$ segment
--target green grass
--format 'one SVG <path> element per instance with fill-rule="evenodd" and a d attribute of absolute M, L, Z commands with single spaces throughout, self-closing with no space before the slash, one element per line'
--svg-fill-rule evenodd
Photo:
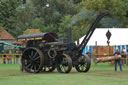
<path fill-rule="evenodd" d="M 128 85 L 128 68 L 127 66 L 123 66 L 123 70 L 121 73 L 120 71 L 115 72 L 114 70 L 114 66 L 111 66 L 106 63 L 100 63 L 102 64 L 92 65 L 90 71 L 86 73 L 80 73 L 75 71 L 77 70 L 73 69 L 69 74 L 63 74 L 59 73 L 56 71 L 49 73 L 29 74 L 31 73 L 22 72 L 18 69 L 20 69 L 20 66 L 17 64 L 11 64 L 13 65 L 5 64 L 7 65 L 0 64 L 0 85 Z M 119 68 L 117 69 L 119 70 Z"/>

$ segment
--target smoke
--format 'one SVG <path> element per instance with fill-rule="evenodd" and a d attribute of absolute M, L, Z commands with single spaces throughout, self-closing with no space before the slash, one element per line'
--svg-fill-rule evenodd
<path fill-rule="evenodd" d="M 116 27 L 120 27 L 121 25 L 121 24 L 120 20 L 113 18 L 103 18 L 100 22 L 101 25 L 106 28 L 106 27 L 109 28 Z"/>
<path fill-rule="evenodd" d="M 77 23 L 83 19 L 95 19 L 97 17 L 97 13 L 95 11 L 89 10 L 85 8 L 82 8 L 79 13 L 78 13 L 74 16 L 72 17 L 70 22 L 69 26 L 72 26 Z M 115 18 L 103 18 L 100 22 L 101 26 L 104 27 L 110 28 L 113 27 L 121 27 L 122 24 L 121 24 L 120 20 L 119 20 Z M 104 10 L 104 12 L 106 11 L 108 10 Z M 102 12 L 102 11 L 101 10 L 101 12 Z"/>
<path fill-rule="evenodd" d="M 82 8 L 79 13 L 72 17 L 70 22 L 69 26 L 71 26 L 75 24 L 83 19 L 88 19 L 97 17 L 96 16 L 96 12 L 94 11 L 87 10 L 86 8 Z"/>

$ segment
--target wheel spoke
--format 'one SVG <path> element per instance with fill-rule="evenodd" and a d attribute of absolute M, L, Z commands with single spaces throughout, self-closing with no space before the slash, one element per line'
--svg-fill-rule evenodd
<path fill-rule="evenodd" d="M 80 66 L 82 67 L 82 71 L 84 71 L 84 65 Z"/>
<path fill-rule="evenodd" d="M 61 67 L 62 72 L 66 72 L 64 70 L 64 66 L 63 65 L 61 66 L 62 68 Z"/>
<path fill-rule="evenodd" d="M 31 59 L 31 55 L 28 55 L 29 59 Z"/>
<path fill-rule="evenodd" d="M 63 67 L 60 63 L 60 68 L 64 68 Z"/>
<path fill-rule="evenodd" d="M 34 69 L 35 72 L 37 69 L 35 64 Z"/>
<path fill-rule="evenodd" d="M 31 66 L 30 62 L 26 67 L 27 68 L 29 68 Z"/>
<path fill-rule="evenodd" d="M 80 63 L 80 68 L 82 71 L 82 65 Z"/>
<path fill-rule="evenodd" d="M 65 72 L 64 67 L 65 66 L 61 65 L 62 72 Z"/>
<path fill-rule="evenodd" d="M 32 50 L 31 52 L 31 56 L 33 56 L 34 52 Z"/>
<path fill-rule="evenodd" d="M 31 65 L 31 69 L 32 71 L 34 66 L 32 65 Z"/>
<path fill-rule="evenodd" d="M 63 66 L 65 72 L 67 70 L 66 67 L 67 66 Z"/>
<path fill-rule="evenodd" d="M 35 59 L 37 54 L 39 53 L 36 52 L 33 57 L 33 59 Z"/>
<path fill-rule="evenodd" d="M 38 61 L 34 61 L 34 63 L 39 64 L 41 63 Z"/>
<path fill-rule="evenodd" d="M 34 58 L 35 61 L 41 58 L 40 57 L 39 55 L 38 57 Z"/>

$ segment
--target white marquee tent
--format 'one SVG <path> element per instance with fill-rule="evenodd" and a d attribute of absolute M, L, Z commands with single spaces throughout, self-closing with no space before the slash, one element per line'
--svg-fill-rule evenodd
<path fill-rule="evenodd" d="M 87 45 L 89 46 L 93 46 L 96 45 L 96 41 L 97 41 L 97 45 L 102 46 L 106 46 L 107 44 L 107 39 L 106 34 L 108 30 L 110 31 L 112 35 L 111 34 L 110 43 L 111 46 L 116 45 L 128 45 L 128 29 L 124 28 L 97 28 L 94 32 L 89 41 Z M 81 43 L 84 37 L 83 35 L 83 37 L 79 39 L 80 44 Z"/>
<path fill-rule="evenodd" d="M 95 46 L 97 41 L 97 45 L 100 46 L 107 46 L 107 39 L 106 34 L 108 31 L 108 29 L 111 33 L 112 34 L 110 40 L 110 46 L 113 46 L 114 47 L 114 51 L 113 49 L 114 53 L 117 48 L 120 50 L 124 48 L 126 48 L 126 52 L 128 52 L 128 29 L 124 28 L 97 28 L 94 32 L 89 41 L 87 44 L 87 45 L 83 51 L 83 53 L 86 53 L 89 49 L 92 54 L 93 45 L 94 46 Z M 83 36 L 83 37 L 79 39 L 79 43 L 81 43 L 85 36 Z"/>

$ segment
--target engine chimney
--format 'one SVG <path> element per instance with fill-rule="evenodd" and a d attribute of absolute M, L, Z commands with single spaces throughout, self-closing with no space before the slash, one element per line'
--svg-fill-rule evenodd
<path fill-rule="evenodd" d="M 70 26 L 67 30 L 67 37 L 68 43 L 72 43 L 72 26 Z"/>

